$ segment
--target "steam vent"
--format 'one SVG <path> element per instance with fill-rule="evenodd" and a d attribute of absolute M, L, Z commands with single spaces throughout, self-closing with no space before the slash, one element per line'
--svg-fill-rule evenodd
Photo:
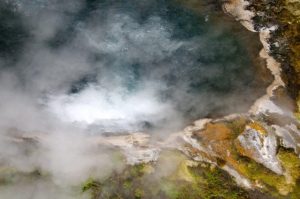
<path fill-rule="evenodd" d="M 0 199 L 300 199 L 300 0 L 295 0 L 0 0 Z"/>

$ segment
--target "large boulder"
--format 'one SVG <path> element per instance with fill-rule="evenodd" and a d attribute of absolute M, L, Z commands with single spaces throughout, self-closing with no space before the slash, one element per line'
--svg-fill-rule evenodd
<path fill-rule="evenodd" d="M 244 156 L 248 157 L 263 165 L 277 174 L 282 175 L 283 171 L 282 167 L 279 161 L 276 156 L 277 150 L 278 145 L 276 136 L 271 132 L 266 130 L 258 124 L 252 125 L 247 125 L 243 133 L 238 136 L 235 141 L 236 148 L 237 148 L 239 153 Z"/>

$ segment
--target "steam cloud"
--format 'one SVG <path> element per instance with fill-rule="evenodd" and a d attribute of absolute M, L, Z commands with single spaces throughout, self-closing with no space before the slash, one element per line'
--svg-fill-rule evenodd
<path fill-rule="evenodd" d="M 108 173 L 114 169 L 123 167 L 112 158 L 113 151 L 89 145 L 89 135 L 93 134 L 141 131 L 156 133 L 171 133 L 179 130 L 194 119 L 211 115 L 212 113 L 221 114 L 246 110 L 250 103 L 260 94 L 255 94 L 256 84 L 252 78 L 251 59 L 246 56 L 240 57 L 235 54 L 247 54 L 244 48 L 234 36 L 230 35 L 225 27 L 208 23 L 207 15 L 199 16 L 169 1 L 150 0 L 133 0 L 126 3 L 122 1 L 104 1 L 14 0 L 0 0 L 0 38 L 0 137 L 0 165 L 25 173 L 41 170 L 50 176 L 29 183 L 19 176 L 14 183 L 0 188 L 0 198 L 65 198 L 75 198 L 71 187 L 79 184 L 89 176 L 104 177 L 103 173 Z M 43 135 L 38 142 L 29 138 L 25 143 L 18 138 L 33 135 L 38 132 Z"/>

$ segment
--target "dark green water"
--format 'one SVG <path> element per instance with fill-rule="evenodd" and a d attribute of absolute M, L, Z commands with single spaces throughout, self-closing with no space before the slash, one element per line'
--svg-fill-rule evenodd
<path fill-rule="evenodd" d="M 195 9 L 191 9 L 187 6 L 171 0 L 86 0 L 82 5 L 71 11 L 65 8 L 55 1 L 20 1 L 19 13 L 14 13 L 14 22 L 8 25 L 2 22 L 10 21 L 4 14 L 0 14 L 1 27 L 0 37 L 4 36 L 5 40 L 0 40 L 2 54 L 7 59 L 20 49 L 25 49 L 28 44 L 42 47 L 68 64 L 71 59 L 72 64 L 84 59 L 83 70 L 70 78 L 70 74 L 75 69 L 64 70 L 63 78 L 65 97 L 73 100 L 73 105 L 91 87 L 97 87 L 97 97 L 104 98 L 104 102 L 93 107 L 101 112 L 113 109 L 121 110 L 122 120 L 128 120 L 132 123 L 138 123 L 138 126 L 165 128 L 173 127 L 180 128 L 195 119 L 211 116 L 221 116 L 229 113 L 246 111 L 255 100 L 264 93 L 268 80 L 257 74 L 262 71 L 262 61 L 257 57 L 261 47 L 258 40 L 258 36 L 245 30 L 239 23 L 234 21 L 224 14 L 216 3 L 208 4 L 204 3 Z M 42 38 L 36 27 L 44 13 L 62 16 L 52 35 Z M 39 71 L 41 78 L 34 76 L 38 81 L 44 81 L 43 73 L 47 73 L 47 77 L 55 74 L 61 69 L 52 65 L 50 70 L 41 69 L 43 62 L 36 58 L 38 54 L 32 53 L 25 59 L 31 58 L 30 66 L 18 66 L 16 70 L 22 70 L 26 67 L 33 71 Z M 150 105 L 145 112 L 142 108 L 127 115 L 128 110 L 135 108 L 136 103 L 142 104 L 149 99 Z M 109 119 L 96 116 L 90 119 L 101 126 L 103 122 L 107 122 L 111 119 L 118 121 L 118 117 Z M 54 95 L 58 85 L 46 87 L 42 90 L 45 94 L 50 90 Z M 60 55 L 66 51 L 70 53 L 67 58 Z M 162 109 L 154 107 L 156 103 L 162 105 Z M 19 60 L 23 59 L 22 53 L 18 52 Z M 29 81 L 25 79 L 25 84 L 30 86 Z M 43 64 L 49 66 L 49 59 Z M 9 41 L 16 41 L 10 46 Z M 151 113 L 148 109 L 156 110 Z"/>

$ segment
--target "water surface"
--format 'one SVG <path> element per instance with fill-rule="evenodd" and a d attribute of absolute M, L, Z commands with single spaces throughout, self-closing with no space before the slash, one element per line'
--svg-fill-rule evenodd
<path fill-rule="evenodd" d="M 6 40 L 0 40 L 2 47 L 9 50 L 1 51 L 5 61 L 13 58 L 13 62 L 8 62 L 20 76 L 25 88 L 34 94 L 45 110 L 65 122 L 87 125 L 96 132 L 137 131 L 174 131 L 182 128 L 194 120 L 205 117 L 216 117 L 236 112 L 245 112 L 258 97 L 262 95 L 269 80 L 259 73 L 264 72 L 263 63 L 257 56 L 261 47 L 258 40 L 258 35 L 249 32 L 231 18 L 224 14 L 217 3 L 200 3 L 195 7 L 188 6 L 189 1 L 184 3 L 171 0 L 89 0 L 72 3 L 53 1 L 32 1 L 20 0 L 10 6 L 0 5 L 9 14 L 1 14 L 1 34 Z M 9 25 L 5 23 L 14 20 Z"/>

